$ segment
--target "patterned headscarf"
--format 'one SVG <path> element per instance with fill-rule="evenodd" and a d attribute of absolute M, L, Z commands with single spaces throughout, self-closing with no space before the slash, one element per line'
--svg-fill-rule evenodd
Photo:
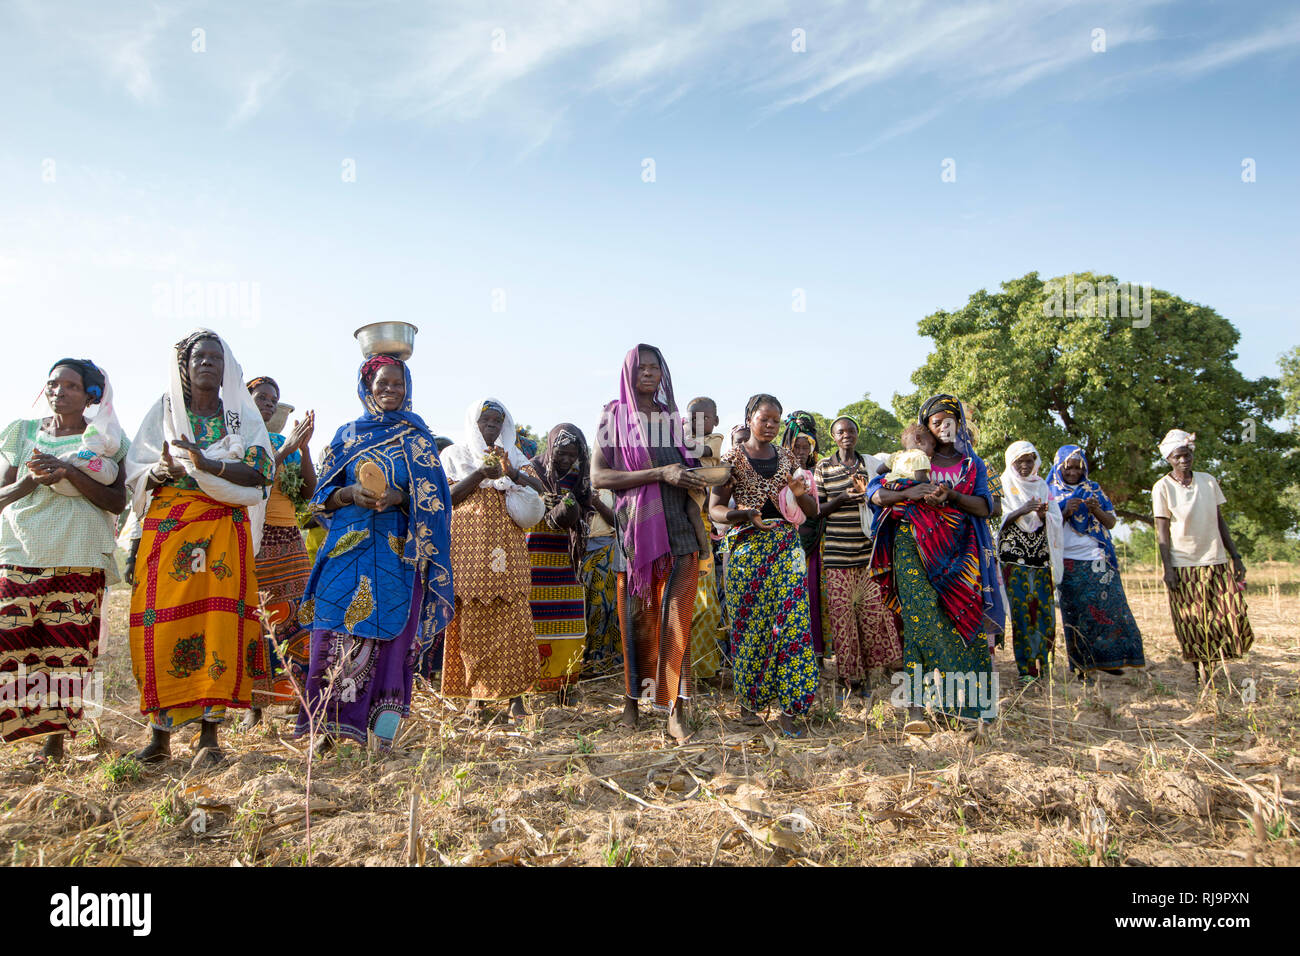
<path fill-rule="evenodd" d="M 537 441 L 528 436 L 522 428 L 517 428 L 516 433 L 516 448 L 531 460 L 537 458 L 539 449 Z"/>
<path fill-rule="evenodd" d="M 1058 448 L 1047 481 L 1053 492 L 1053 504 L 1060 508 L 1063 515 L 1066 503 L 1073 498 L 1079 500 L 1082 506 L 1064 519 L 1077 533 L 1093 538 L 1101 547 L 1111 568 L 1118 570 L 1117 556 L 1109 531 L 1086 509 L 1086 502 L 1091 498 L 1095 498 L 1103 510 L 1114 512 L 1114 507 L 1098 483 L 1089 479 L 1089 468 L 1085 453 L 1078 445 L 1068 444 Z M 1064 464 L 1072 458 L 1080 459 L 1083 469 L 1083 474 L 1077 486 L 1066 483 L 1062 472 Z"/>
<path fill-rule="evenodd" d="M 963 405 L 957 398 L 949 394 L 943 393 L 932 396 L 921 407 L 918 417 L 919 423 L 929 429 L 929 417 L 939 413 L 950 413 L 956 418 L 957 428 L 954 446 L 958 452 L 964 456 L 974 455 L 974 442 Z"/>
<path fill-rule="evenodd" d="M 206 340 L 214 341 L 224 346 L 224 342 L 214 333 L 206 329 L 198 329 L 187 336 L 175 345 L 180 374 L 181 387 L 185 406 L 189 408 L 192 398 L 189 365 L 192 352 L 199 342 Z"/>
<path fill-rule="evenodd" d="M 392 365 L 402 365 L 405 370 L 405 365 L 394 357 L 382 354 L 377 354 L 365 361 L 361 367 L 359 376 L 366 389 L 371 388 L 375 376 L 380 368 Z"/>
<path fill-rule="evenodd" d="M 798 437 L 803 436 L 810 440 L 812 447 L 810 456 L 815 457 L 819 442 L 816 422 L 810 412 L 799 410 L 791 413 L 785 418 L 780 441 L 781 445 L 792 450 Z M 798 465 L 802 468 L 808 467 L 806 462 L 802 461 Z"/>
<path fill-rule="evenodd" d="M 365 412 L 359 417 L 338 430 L 317 467 L 319 482 L 310 506 L 319 518 L 329 496 L 345 478 L 348 464 L 368 451 L 391 443 L 400 445 L 409 470 L 409 532 L 405 540 L 402 561 L 415 566 L 422 597 L 418 636 L 419 645 L 427 647 L 450 620 L 454 609 L 450 554 L 451 494 L 433 436 L 423 419 L 412 410 L 412 380 L 407 364 L 387 356 L 377 356 L 364 363 L 358 371 L 356 392 Z M 381 409 L 370 393 L 368 380 L 380 366 L 392 364 L 402 368 L 406 389 L 402 407 L 392 411 Z M 313 596 L 315 581 L 314 576 L 304 596 L 304 603 Z"/>
<path fill-rule="evenodd" d="M 587 442 L 581 430 L 571 423 L 560 423 L 549 431 L 545 454 L 533 458 L 534 469 L 547 489 L 547 505 L 551 508 L 566 492 L 572 494 L 583 516 L 594 508 L 590 476 L 590 454 Z M 569 548 L 571 561 L 575 574 L 580 574 L 586 550 L 586 524 L 580 521 L 578 527 L 569 531 Z M 566 475 L 555 475 L 553 460 L 556 452 L 569 445 L 576 445 L 578 456 L 572 470 Z"/>
<path fill-rule="evenodd" d="M 268 376 L 257 376 L 247 381 L 246 387 L 251 394 L 256 388 L 267 385 L 273 388 L 278 396 L 281 394 L 281 390 L 276 381 L 272 378 Z"/>

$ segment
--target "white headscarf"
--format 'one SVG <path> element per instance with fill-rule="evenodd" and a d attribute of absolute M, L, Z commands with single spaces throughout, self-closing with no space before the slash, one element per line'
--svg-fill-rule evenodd
<path fill-rule="evenodd" d="M 1051 486 L 1039 474 L 1041 459 L 1034 445 L 1027 441 L 1016 441 L 1005 452 L 1005 469 L 1001 475 L 1002 489 L 1002 524 L 1005 525 L 1008 515 L 1027 504 L 1052 502 Z M 1063 574 L 1063 523 L 1060 508 L 1048 507 L 1046 513 L 1047 538 L 1054 582 L 1059 583 Z M 1043 527 L 1044 519 L 1032 511 L 1016 519 L 1016 525 L 1026 532 L 1033 533 Z M 1034 468 L 1030 478 L 1024 478 L 1014 469 L 1014 461 L 1025 455 L 1034 455 Z"/>
<path fill-rule="evenodd" d="M 1194 450 L 1196 435 L 1179 429 L 1171 429 L 1159 443 L 1159 449 L 1162 459 L 1167 459 L 1177 449 L 1184 446 Z"/>
<path fill-rule="evenodd" d="M 178 438 L 193 441 L 182 384 L 179 350 L 174 348 L 170 365 L 169 387 L 146 415 L 128 451 L 126 462 L 126 481 L 136 515 L 142 520 L 147 513 L 149 497 L 148 474 L 160 459 L 163 442 L 173 443 Z M 227 437 L 204 450 L 207 457 L 238 462 L 251 447 L 260 445 L 273 460 L 275 454 L 260 413 L 244 383 L 242 370 L 227 344 L 219 335 L 206 329 L 197 329 L 222 345 L 224 361 L 223 378 L 220 391 L 227 432 Z M 242 486 L 197 469 L 182 450 L 177 449 L 172 456 L 198 484 L 203 493 L 222 503 L 245 507 L 248 512 L 255 555 L 260 546 L 268 486 Z"/>
<path fill-rule="evenodd" d="M 467 409 L 464 426 L 465 442 L 447 447 L 440 456 L 448 481 L 454 483 L 467 477 L 482 465 L 488 449 L 478 424 L 478 419 L 486 405 L 501 410 L 504 420 L 496 447 L 506 453 L 513 468 L 518 469 L 528 465 L 528 459 L 516 446 L 516 425 L 504 403 L 489 397 L 472 403 Z M 545 506 L 540 495 L 532 487 L 517 484 L 504 474 L 500 478 L 483 481 L 479 487 L 490 487 L 505 493 L 505 504 L 508 514 L 521 529 L 528 529 L 540 522 L 545 513 Z"/>
<path fill-rule="evenodd" d="M 478 419 L 485 406 L 491 405 L 502 412 L 504 419 L 496 446 L 508 453 L 510 464 L 517 469 L 528 464 L 528 459 L 516 446 L 516 427 L 513 417 L 499 400 L 489 397 L 473 403 L 467 409 L 464 425 L 465 442 L 449 446 L 440 457 L 450 482 L 459 481 L 481 466 L 488 450 L 488 446 L 479 428 Z M 483 485 L 505 491 L 515 484 L 504 474 L 501 478 L 483 482 Z"/>

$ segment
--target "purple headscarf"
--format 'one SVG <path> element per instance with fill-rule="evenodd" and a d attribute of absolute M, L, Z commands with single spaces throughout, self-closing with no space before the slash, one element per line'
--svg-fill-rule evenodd
<path fill-rule="evenodd" d="M 622 368 L 619 399 L 605 406 L 597 438 L 597 445 L 609 467 L 624 471 L 640 471 L 654 467 L 650 452 L 651 442 L 670 444 L 678 449 L 688 466 L 698 464 L 685 447 L 681 420 L 675 400 L 670 373 L 659 349 L 641 343 L 627 353 Z M 672 556 L 659 482 L 652 483 L 616 491 L 616 512 L 623 550 L 627 560 L 627 579 L 632 595 L 643 598 L 650 595 L 656 564 Z M 653 401 L 660 413 L 652 422 L 638 412 L 636 385 L 639 369 L 639 355 L 642 350 L 652 352 L 658 357 L 663 378 Z"/>

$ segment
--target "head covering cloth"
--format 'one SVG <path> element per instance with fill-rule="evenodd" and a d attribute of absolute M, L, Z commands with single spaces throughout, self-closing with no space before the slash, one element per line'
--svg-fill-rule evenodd
<path fill-rule="evenodd" d="M 571 492 L 580 512 L 583 517 L 594 508 L 590 475 L 590 452 L 584 434 L 574 424 L 565 422 L 554 426 L 548 433 L 546 452 L 531 460 L 535 470 L 551 496 L 559 497 Z M 580 520 L 577 527 L 569 530 L 569 553 L 575 574 L 581 575 L 582 564 L 586 553 L 586 522 Z M 571 445 L 576 446 L 577 456 L 574 466 L 564 475 L 557 474 L 554 465 L 554 456 L 560 449 Z"/>
<path fill-rule="evenodd" d="M 408 530 L 401 559 L 416 568 L 417 585 L 422 591 L 417 644 L 425 649 L 451 619 L 454 609 L 453 584 L 450 569 L 451 496 L 447 477 L 437 452 L 435 438 L 423 419 L 412 410 L 412 377 L 406 364 L 387 356 L 375 356 L 388 360 L 379 364 L 370 359 L 358 369 L 356 391 L 364 412 L 356 419 L 338 429 L 316 468 L 320 479 L 310 506 L 327 527 L 329 518 L 323 514 L 327 498 L 345 479 L 348 464 L 380 446 L 399 445 L 409 471 Z M 400 367 L 405 381 L 405 395 L 400 409 L 383 410 L 369 391 L 375 370 L 389 364 Z M 310 588 L 303 602 L 311 596 Z"/>
<path fill-rule="evenodd" d="M 191 400 L 189 361 L 192 350 L 200 341 L 211 340 L 220 345 L 223 353 L 223 377 L 219 391 L 227 437 L 205 450 L 208 456 L 230 461 L 240 460 L 254 446 L 260 446 L 272 460 L 275 453 L 260 413 L 244 383 L 242 370 L 226 342 L 211 329 L 197 329 L 174 346 L 174 360 L 170 363 L 168 388 L 146 415 L 128 450 L 126 462 L 126 482 L 136 516 L 142 520 L 147 513 L 150 494 L 148 474 L 161 458 L 162 445 L 180 439 L 195 441 L 188 413 Z M 223 504 L 246 507 L 255 554 L 259 548 L 269 486 L 241 486 L 196 468 L 187 455 L 183 452 L 172 455 L 205 494 Z"/>
<path fill-rule="evenodd" d="M 63 358 L 52 364 L 49 370 L 50 374 L 60 366 L 71 368 L 78 372 L 82 379 L 84 389 L 87 395 L 87 405 L 99 403 L 104 396 L 106 384 L 106 374 L 94 363 L 88 359 Z"/>
<path fill-rule="evenodd" d="M 1196 435 L 1179 429 L 1171 429 L 1159 443 L 1159 449 L 1162 459 L 1167 460 L 1172 453 L 1182 446 L 1194 450 L 1195 446 Z"/>
<path fill-rule="evenodd" d="M 650 345 L 638 344 L 626 353 L 620 376 L 619 398 L 605 405 L 596 443 L 608 467 L 624 471 L 646 470 L 652 467 L 651 445 L 676 447 L 686 465 L 695 466 L 697 461 L 685 446 L 680 414 L 675 400 L 670 372 L 660 350 Z M 659 482 L 653 482 L 616 492 L 616 514 L 622 547 L 627 559 L 627 579 L 632 595 L 647 598 L 652 587 L 656 565 L 665 566 L 671 559 L 671 549 Z M 638 407 L 636 387 L 642 351 L 651 352 L 658 358 L 662 374 L 660 385 L 652 399 L 653 417 L 642 413 Z"/>
<path fill-rule="evenodd" d="M 1096 499 L 1103 510 L 1114 513 L 1114 507 L 1097 482 L 1090 480 L 1087 458 L 1081 447 L 1072 443 L 1058 447 L 1047 481 L 1054 495 L 1053 501 L 1063 513 L 1067 502 L 1073 499 L 1078 500 L 1082 506 L 1076 509 L 1072 515 L 1063 518 L 1077 533 L 1093 538 L 1101 547 L 1111 568 L 1118 571 L 1117 556 L 1110 534 L 1086 508 L 1088 499 Z M 1063 475 L 1063 468 L 1066 462 L 1076 457 L 1082 464 L 1083 474 L 1078 484 L 1072 485 L 1066 482 Z"/>
<path fill-rule="evenodd" d="M 1045 525 L 1054 582 L 1059 583 L 1063 574 L 1063 551 L 1064 543 L 1061 511 L 1052 504 L 1053 492 L 1046 480 L 1039 474 L 1041 459 L 1034 445 L 1027 441 L 1018 441 L 1011 444 L 1005 452 L 1005 469 L 1001 474 L 1002 492 L 1002 525 L 1006 524 L 1007 516 L 1027 504 L 1049 502 L 1045 520 L 1032 511 L 1016 519 L 1016 525 L 1026 532 L 1034 533 Z M 1014 462 L 1025 455 L 1033 455 L 1034 467 L 1030 477 L 1024 479 L 1014 467 Z"/>

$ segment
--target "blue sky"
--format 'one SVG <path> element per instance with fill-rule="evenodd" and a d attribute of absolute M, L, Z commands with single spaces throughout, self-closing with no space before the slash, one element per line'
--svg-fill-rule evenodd
<path fill-rule="evenodd" d="M 458 438 L 467 403 L 491 393 L 537 429 L 568 419 L 588 429 L 616 390 L 620 358 L 638 340 L 664 349 L 681 398 L 714 394 L 729 424 L 752 392 L 771 391 L 792 407 L 831 413 L 867 392 L 885 405 L 927 354 L 916 320 L 1025 272 L 1104 271 L 1215 307 L 1242 331 L 1239 366 L 1248 375 L 1276 374 L 1276 356 L 1300 340 L 1292 312 L 1300 190 L 1295 95 L 1300 86 L 1300 11 L 1290 4 L 1116 3 L 567 3 L 43 3 L 10 1 L 0 17 L 0 315 L 14 361 L 0 385 L 5 418 L 28 417 L 50 361 L 68 352 L 90 357 L 111 371 L 128 434 L 164 385 L 168 346 L 198 323 L 225 333 L 246 372 L 278 378 L 286 401 L 318 410 L 317 446 L 355 413 L 356 326 L 389 317 L 417 323 L 415 405 L 434 429 Z M 169 315 L 155 288 L 179 282 L 256 284 L 258 309 L 242 317 Z M 1257 181 L 1242 183 L 1242 159 L 1255 160 Z M 956 182 L 940 181 L 947 158 L 956 161 Z M 792 311 L 794 289 L 804 289 L 806 312 Z"/>

